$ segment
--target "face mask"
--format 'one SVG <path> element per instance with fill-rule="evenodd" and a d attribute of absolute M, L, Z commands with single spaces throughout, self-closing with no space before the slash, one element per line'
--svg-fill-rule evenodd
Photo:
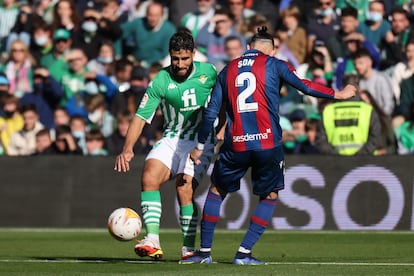
<path fill-rule="evenodd" d="M 86 82 L 84 88 L 85 92 L 89 94 L 94 95 L 99 93 L 99 88 L 96 82 L 92 81 L 88 81 L 90 82 Z"/>
<path fill-rule="evenodd" d="M 7 118 L 12 118 L 12 117 L 15 113 L 15 111 L 4 111 L 4 117 Z"/>
<path fill-rule="evenodd" d="M 96 124 L 97 123 L 98 123 L 100 119 L 101 119 L 103 114 L 101 110 L 98 109 L 88 114 L 88 118 L 91 122 Z"/>
<path fill-rule="evenodd" d="M 332 15 L 334 12 L 332 8 L 327 8 L 329 9 L 321 10 L 319 12 L 319 16 L 323 17 L 327 17 Z"/>
<path fill-rule="evenodd" d="M 366 18 L 368 21 L 377 22 L 381 21 L 383 18 L 382 14 L 380 13 L 367 11 L 366 16 Z"/>
<path fill-rule="evenodd" d="M 81 131 L 73 131 L 72 133 L 74 137 L 79 139 L 85 137 L 85 132 Z"/>
<path fill-rule="evenodd" d="M 48 37 L 44 35 L 45 36 L 41 36 L 35 39 L 35 41 L 36 45 L 40 46 L 44 46 L 47 43 Z"/>
<path fill-rule="evenodd" d="M 84 23 L 83 21 L 82 28 L 83 30 L 90 33 L 96 32 L 96 31 L 98 27 L 96 23 L 95 22 L 85 21 Z"/>
<path fill-rule="evenodd" d="M 112 57 L 104 57 L 98 56 L 97 59 L 98 62 L 104 64 L 108 64 L 112 63 L 113 59 Z"/>

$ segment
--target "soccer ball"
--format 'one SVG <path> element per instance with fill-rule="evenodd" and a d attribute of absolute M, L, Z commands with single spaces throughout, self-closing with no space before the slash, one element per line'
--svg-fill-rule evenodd
<path fill-rule="evenodd" d="M 140 233 L 142 226 L 142 222 L 140 217 L 132 208 L 122 207 L 124 208 L 119 208 L 113 211 L 110 215 L 108 219 L 108 229 L 111 236 L 120 241 L 128 241 L 133 239 L 137 237 Z"/>

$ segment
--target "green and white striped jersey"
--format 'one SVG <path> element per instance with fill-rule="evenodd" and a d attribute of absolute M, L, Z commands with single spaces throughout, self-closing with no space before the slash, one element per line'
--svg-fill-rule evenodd
<path fill-rule="evenodd" d="M 162 69 L 149 85 L 137 111 L 135 114 L 150 123 L 159 104 L 164 118 L 164 132 L 163 136 L 173 138 L 178 136 L 182 139 L 190 140 L 194 140 L 202 117 L 202 112 L 207 105 L 216 80 L 217 74 L 215 67 L 211 64 L 199 62 L 194 62 L 194 69 L 191 75 L 184 82 L 177 82 L 171 77 L 170 66 Z"/>

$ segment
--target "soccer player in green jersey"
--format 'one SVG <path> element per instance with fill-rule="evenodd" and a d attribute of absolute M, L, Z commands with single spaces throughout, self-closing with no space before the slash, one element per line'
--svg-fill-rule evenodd
<path fill-rule="evenodd" d="M 169 44 L 169 51 L 171 58 L 171 65 L 161 70 L 149 85 L 134 118 L 129 127 L 122 153 L 117 156 L 114 170 L 121 172 L 129 171 L 130 167 L 129 163 L 134 156 L 133 146 L 141 134 L 145 123 L 150 123 L 159 104 L 165 120 L 163 138 L 156 143 L 146 158 L 142 175 L 141 209 L 146 231 L 146 237 L 135 246 L 135 251 L 140 257 L 147 256 L 157 259 L 163 255 L 159 240 L 159 228 L 162 209 L 161 205 L 160 186 L 175 176 L 178 200 L 180 207 L 180 221 L 183 238 L 182 259 L 185 259 L 193 255 L 197 224 L 197 208 L 193 200 L 193 194 L 194 190 L 207 170 L 213 155 L 214 143 L 205 144 L 202 165 L 195 165 L 189 158 L 189 153 L 197 144 L 197 132 L 202 116 L 202 111 L 206 106 L 217 77 L 216 69 L 211 64 L 194 61 L 194 39 L 188 31 L 179 31 L 171 37 Z"/>

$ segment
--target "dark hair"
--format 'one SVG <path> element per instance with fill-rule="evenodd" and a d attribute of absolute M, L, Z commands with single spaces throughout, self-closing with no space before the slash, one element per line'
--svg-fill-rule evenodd
<path fill-rule="evenodd" d="M 400 14 L 404 15 L 407 20 L 409 19 L 409 15 L 408 11 L 401 7 L 395 7 L 391 12 L 391 14 L 390 12 L 391 17 L 395 14 Z"/>
<path fill-rule="evenodd" d="M 358 10 L 352 7 L 345 7 L 341 9 L 341 17 L 349 16 L 353 17 L 357 19 L 358 17 Z"/>
<path fill-rule="evenodd" d="M 369 51 L 364 48 L 362 48 L 358 50 L 352 55 L 352 59 L 354 60 L 358 58 L 364 57 L 368 57 L 373 61 L 372 57 Z"/>
<path fill-rule="evenodd" d="M 173 51 L 188 50 L 192 52 L 194 51 L 195 46 L 193 37 L 189 31 L 185 30 L 178 30 L 171 38 L 169 44 L 169 51 Z"/>
<path fill-rule="evenodd" d="M 31 103 L 26 103 L 21 106 L 20 111 L 22 114 L 28 111 L 31 111 L 37 114 L 38 114 L 37 108 L 35 104 Z"/>
<path fill-rule="evenodd" d="M 116 72 L 120 72 L 124 71 L 127 66 L 133 66 L 133 62 L 127 58 L 121 58 L 115 61 L 114 70 Z"/>
<path fill-rule="evenodd" d="M 273 37 L 271 34 L 267 32 L 267 28 L 266 26 L 262 26 L 258 28 L 257 29 L 257 33 L 255 33 L 252 37 L 250 41 L 250 44 L 257 42 L 255 41 L 263 40 L 267 40 L 271 41 L 271 42 L 274 47 L 274 42 Z"/>

